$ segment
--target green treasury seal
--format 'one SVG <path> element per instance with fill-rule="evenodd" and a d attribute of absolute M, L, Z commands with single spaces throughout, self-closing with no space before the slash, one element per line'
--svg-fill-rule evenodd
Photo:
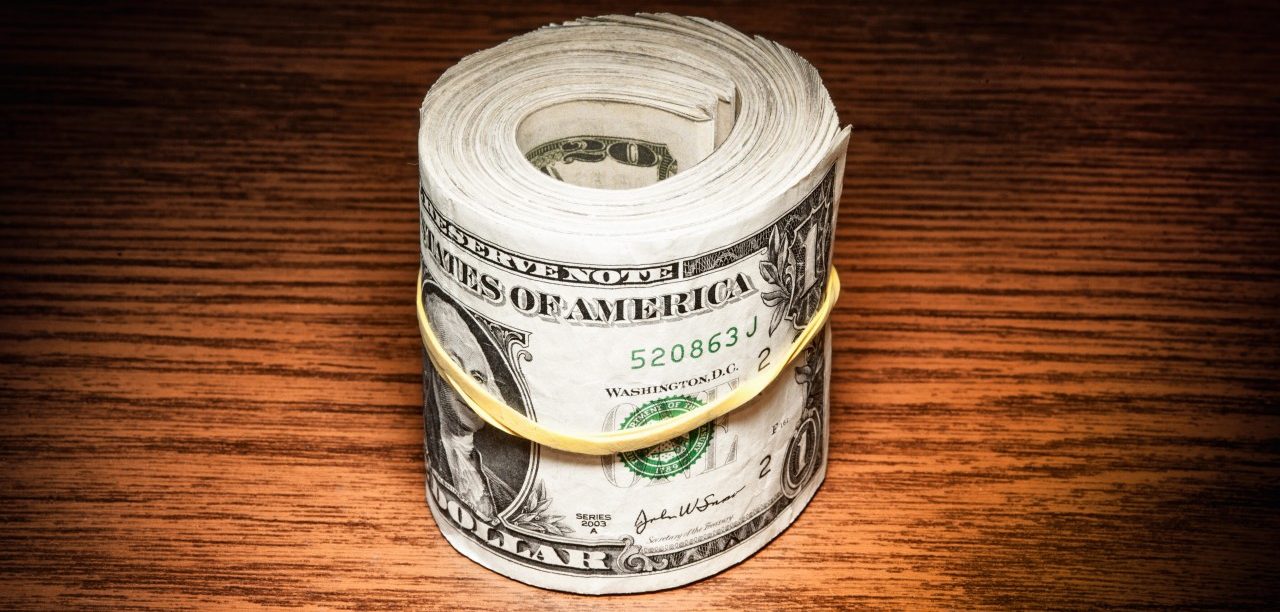
<path fill-rule="evenodd" d="M 653 479 L 662 479 L 684 472 L 694 465 L 707 450 L 714 431 L 714 423 L 706 423 L 685 434 L 644 449 L 620 453 L 620 457 L 628 469 L 638 475 Z M 703 403 L 690 396 L 680 395 L 651 401 L 639 407 L 628 416 L 621 425 L 620 429 L 639 427 L 691 411 Z"/>

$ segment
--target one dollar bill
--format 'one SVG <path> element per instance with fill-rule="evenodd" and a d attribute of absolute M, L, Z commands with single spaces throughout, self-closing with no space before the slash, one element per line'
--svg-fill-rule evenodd
<path fill-rule="evenodd" d="M 451 360 L 498 399 L 545 426 L 585 433 L 639 428 L 712 403 L 784 355 L 825 298 L 848 131 L 841 128 L 813 68 L 780 46 L 743 36 L 716 22 L 663 15 L 593 18 L 540 30 L 468 58 L 440 78 L 424 103 L 420 141 L 421 279 L 424 311 Z M 826 473 L 830 344 L 829 330 L 815 340 L 762 395 L 732 413 L 651 448 L 599 457 L 557 451 L 488 427 L 424 359 L 424 411 L 428 504 L 444 536 L 462 553 L 486 567 L 536 586 L 585 593 L 637 592 L 682 585 L 727 568 L 759 549 L 789 525 L 812 498 Z M 773 88 L 750 88 L 759 78 L 777 81 Z"/>

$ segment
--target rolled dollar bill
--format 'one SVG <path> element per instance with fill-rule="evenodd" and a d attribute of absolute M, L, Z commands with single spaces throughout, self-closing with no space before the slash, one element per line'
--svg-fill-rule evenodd
<path fill-rule="evenodd" d="M 422 103 L 419 138 L 421 255 L 419 314 L 454 382 L 424 358 L 424 410 L 428 503 L 442 534 L 459 552 L 487 568 L 535 586 L 582 593 L 623 593 L 677 587 L 742 561 L 785 529 L 813 497 L 826 474 L 830 332 L 824 329 L 792 360 L 787 355 L 829 295 L 832 243 L 848 136 L 815 69 L 787 48 L 704 19 L 647 14 L 590 18 L 543 28 L 465 58 L 439 78 Z M 455 381 L 461 376 L 526 419 L 570 436 L 643 428 L 712 405 L 780 361 L 787 367 L 752 400 L 720 417 L 653 446 L 601 455 L 548 446 L 510 434 L 473 409 Z"/>

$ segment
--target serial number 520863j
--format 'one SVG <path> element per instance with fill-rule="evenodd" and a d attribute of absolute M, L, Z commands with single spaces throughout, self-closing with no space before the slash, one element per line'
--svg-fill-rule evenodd
<path fill-rule="evenodd" d="M 669 346 L 661 346 L 649 348 L 636 348 L 630 352 L 631 370 L 648 367 L 658 367 L 680 363 L 687 359 L 697 359 L 737 345 L 742 337 L 753 337 L 758 330 L 757 320 L 754 316 L 747 329 L 740 331 L 739 326 L 733 326 L 704 338 L 696 338 L 686 342 L 678 342 Z"/>

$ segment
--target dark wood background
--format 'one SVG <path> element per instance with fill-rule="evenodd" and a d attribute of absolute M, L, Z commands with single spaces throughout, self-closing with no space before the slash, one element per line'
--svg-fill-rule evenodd
<path fill-rule="evenodd" d="M 819 67 L 845 121 L 854 124 L 836 250 L 847 290 L 837 309 L 830 476 L 815 501 L 784 536 L 737 568 L 677 591 L 601 600 L 540 591 L 489 572 L 456 554 L 440 536 L 424 505 L 419 344 L 411 305 L 416 261 L 416 108 L 431 82 L 459 57 L 551 21 L 636 8 L 531 2 L 441 7 L 397 2 L 11 6 L 0 9 L 0 68 L 5 83 L 0 135 L 0 398 L 0 608 L 309 606 L 480 609 L 773 609 L 1276 605 L 1280 486 L 1280 64 L 1279 13 L 1263 4 L 1077 3 L 653 4 L 649 7 L 712 17 L 791 46 Z"/>

